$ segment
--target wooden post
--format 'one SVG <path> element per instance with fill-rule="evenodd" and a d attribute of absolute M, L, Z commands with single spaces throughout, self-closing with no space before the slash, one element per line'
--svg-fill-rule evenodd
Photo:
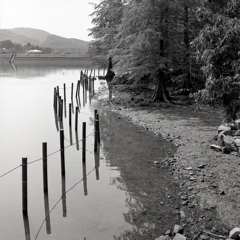
<path fill-rule="evenodd" d="M 86 122 L 83 122 L 82 125 L 82 161 L 85 162 L 86 160 Z"/>
<path fill-rule="evenodd" d="M 58 118 L 60 122 L 61 116 L 61 96 L 58 96 L 57 100 L 58 102 Z"/>
<path fill-rule="evenodd" d="M 42 153 L 43 159 L 42 157 L 43 161 L 43 185 L 44 193 L 48 193 L 48 180 L 47 165 L 47 144 L 48 143 L 44 142 L 42 144 Z"/>
<path fill-rule="evenodd" d="M 70 141 L 70 145 L 72 145 L 73 144 L 72 139 L 72 110 L 71 103 L 69 103 L 69 129 Z"/>
<path fill-rule="evenodd" d="M 54 88 L 54 92 L 53 101 L 54 112 L 56 112 L 57 108 L 56 110 L 56 100 L 57 102 L 56 97 L 56 88 Z"/>
<path fill-rule="evenodd" d="M 92 84 L 92 94 L 94 97 L 95 93 L 95 79 L 94 77 Z"/>
<path fill-rule="evenodd" d="M 64 100 L 60 99 L 60 107 L 61 105 L 60 110 L 60 121 L 59 119 L 60 123 L 60 128 L 63 129 L 63 101 Z"/>
<path fill-rule="evenodd" d="M 64 82 L 64 110 L 65 116 L 64 114 L 65 118 L 66 118 L 67 113 L 66 108 L 66 85 Z"/>
<path fill-rule="evenodd" d="M 79 130 L 78 129 L 78 107 L 76 107 L 75 114 L 75 131 Z"/>
<path fill-rule="evenodd" d="M 80 80 L 78 81 L 79 83 L 78 94 L 78 98 L 79 104 L 78 102 L 79 108 L 78 110 L 80 111 L 81 105 L 80 91 L 80 87 L 81 83 L 80 85 Z"/>
<path fill-rule="evenodd" d="M 83 102 L 83 106 L 85 106 L 85 77 L 84 75 L 82 87 L 83 89 L 83 98 L 82 96 Z"/>
<path fill-rule="evenodd" d="M 73 94 L 74 88 L 74 84 L 72 82 L 71 87 L 71 101 L 73 98 Z"/>
<path fill-rule="evenodd" d="M 97 110 L 95 110 L 94 113 L 94 152 L 98 151 L 97 150 L 98 143 L 98 139 L 97 124 Z"/>
<path fill-rule="evenodd" d="M 98 139 L 99 144 L 100 142 L 100 124 L 99 119 L 99 115 L 97 112 L 96 116 L 97 120 L 96 125 L 98 136 L 97 135 Z"/>
<path fill-rule="evenodd" d="M 61 161 L 61 170 L 62 174 L 66 175 L 65 174 L 65 156 L 64 141 L 64 130 L 62 129 L 60 129 L 60 145 Z"/>
<path fill-rule="evenodd" d="M 28 211 L 28 199 L 27 182 L 27 158 L 22 158 L 22 209 L 23 213 L 27 213 Z"/>

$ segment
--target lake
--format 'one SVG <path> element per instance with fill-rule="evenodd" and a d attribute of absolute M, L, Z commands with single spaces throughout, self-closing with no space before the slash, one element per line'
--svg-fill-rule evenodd
<path fill-rule="evenodd" d="M 55 66 L 19 66 L 14 69 L 9 64 L 0 65 L 0 130 L 1 134 L 0 141 L 1 162 L 0 175 L 0 187 L 1 191 L 0 206 L 1 217 L 0 222 L 0 239 L 14 240 L 19 239 L 56 239 L 60 240 L 75 239 L 109 240 L 127 230 L 132 229 L 131 225 L 125 221 L 124 215 L 128 210 L 126 200 L 128 195 L 127 191 L 121 189 L 112 183 L 112 179 L 120 178 L 120 173 L 118 169 L 110 164 L 105 149 L 100 148 L 98 174 L 96 170 L 96 160 L 94 156 L 94 130 L 93 121 L 94 111 L 97 106 L 96 100 L 88 101 L 81 109 L 78 118 L 78 134 L 80 140 L 82 135 L 82 122 L 86 122 L 87 126 L 86 133 L 86 169 L 87 179 L 83 182 L 83 175 L 81 142 L 79 142 L 80 147 L 78 151 L 75 145 L 70 146 L 69 139 L 68 114 L 63 120 L 65 140 L 65 162 L 66 174 L 63 180 L 61 173 L 60 147 L 59 132 L 56 128 L 53 107 L 53 89 L 58 86 L 61 96 L 63 96 L 63 84 L 66 84 L 67 105 L 70 101 L 72 82 L 76 91 L 77 80 L 79 80 L 81 67 Z M 48 199 L 50 214 L 50 221 L 46 226 L 45 215 L 45 200 L 43 192 L 42 147 L 42 142 L 47 142 L 48 164 Z M 22 215 L 22 158 L 27 158 L 28 163 L 28 219 Z M 61 199 L 63 191 L 63 183 L 67 192 L 65 202 Z M 95 90 L 99 85 L 99 81 L 95 80 Z M 75 134 L 73 130 L 73 142 L 75 142 Z M 28 225 L 30 234 L 25 234 L 25 230 L 28 231 Z M 74 121 L 75 113 L 71 113 Z"/>

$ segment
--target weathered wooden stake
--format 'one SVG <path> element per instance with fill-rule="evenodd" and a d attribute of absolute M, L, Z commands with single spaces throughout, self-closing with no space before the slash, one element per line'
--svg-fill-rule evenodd
<path fill-rule="evenodd" d="M 97 120 L 98 122 L 97 117 L 97 110 L 95 110 L 94 113 L 94 152 L 98 151 L 97 150 L 98 142 L 98 137 L 97 124 Z"/>
<path fill-rule="evenodd" d="M 71 103 L 69 103 L 69 129 L 70 141 L 70 145 L 72 145 L 73 144 L 72 139 L 72 110 Z"/>
<path fill-rule="evenodd" d="M 64 111 L 65 115 L 64 113 L 65 119 L 67 115 L 66 106 L 66 85 L 64 82 Z"/>
<path fill-rule="evenodd" d="M 57 100 L 58 102 L 58 119 L 60 122 L 61 116 L 61 96 L 58 96 Z"/>
<path fill-rule="evenodd" d="M 48 179 L 47 164 L 47 144 L 48 143 L 44 142 L 42 144 L 42 153 L 43 159 L 42 157 L 43 161 L 43 189 L 45 193 L 48 193 Z"/>
<path fill-rule="evenodd" d="M 75 131 L 79 130 L 78 129 L 78 107 L 76 107 L 75 114 Z"/>
<path fill-rule="evenodd" d="M 27 181 L 27 158 L 22 158 L 22 209 L 23 213 L 27 213 L 28 211 L 28 193 L 27 184 L 28 186 Z"/>
<path fill-rule="evenodd" d="M 56 88 L 54 88 L 54 93 L 53 102 L 54 112 L 58 111 L 57 110 L 57 105 L 56 107 L 57 102 L 56 93 Z"/>
<path fill-rule="evenodd" d="M 100 144 L 100 124 L 99 119 L 99 115 L 97 112 L 97 118 L 96 127 L 97 131 L 98 135 L 97 133 L 98 141 Z"/>
<path fill-rule="evenodd" d="M 61 161 L 61 170 L 62 174 L 66 175 L 65 174 L 65 155 L 64 140 L 64 130 L 62 129 L 60 129 L 60 145 Z"/>
<path fill-rule="evenodd" d="M 64 100 L 60 99 L 60 104 L 61 108 L 60 109 L 60 121 L 59 119 L 60 125 L 60 129 L 63 129 L 63 101 Z"/>
<path fill-rule="evenodd" d="M 81 86 L 80 81 L 79 79 L 79 83 L 78 94 L 78 98 L 79 104 L 78 102 L 79 108 L 80 109 L 78 109 L 80 113 L 81 104 L 80 91 L 80 84 Z"/>
<path fill-rule="evenodd" d="M 82 161 L 85 162 L 86 160 L 86 122 L 83 122 L 82 125 Z"/>

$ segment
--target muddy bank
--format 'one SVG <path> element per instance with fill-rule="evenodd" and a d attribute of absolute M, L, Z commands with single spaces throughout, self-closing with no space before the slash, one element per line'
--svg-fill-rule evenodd
<path fill-rule="evenodd" d="M 149 133 L 156 136 L 159 135 L 176 146 L 176 152 L 169 158 L 164 161 L 171 171 L 177 183 L 181 187 L 182 192 L 176 200 L 176 207 L 175 211 L 182 210 L 186 213 L 184 224 L 192 229 L 188 232 L 193 236 L 197 231 L 196 225 L 207 229 L 213 233 L 227 236 L 229 229 L 239 225 L 239 190 L 240 185 L 238 181 L 238 169 L 240 162 L 238 157 L 231 155 L 222 154 L 221 152 L 216 152 L 210 149 L 209 145 L 214 143 L 213 137 L 216 135 L 217 128 L 221 122 L 221 111 L 214 109 L 205 109 L 199 112 L 194 112 L 194 107 L 188 106 L 171 105 L 141 106 L 134 104 L 132 100 L 132 94 L 120 92 L 121 98 L 115 91 L 115 99 L 111 102 L 104 100 L 104 107 L 121 115 L 128 120 L 140 126 Z M 152 181 L 150 173 L 147 178 Z M 185 194 L 188 198 L 180 198 Z M 158 197 L 153 193 L 153 197 Z M 148 171 L 146 167 L 144 171 Z"/>

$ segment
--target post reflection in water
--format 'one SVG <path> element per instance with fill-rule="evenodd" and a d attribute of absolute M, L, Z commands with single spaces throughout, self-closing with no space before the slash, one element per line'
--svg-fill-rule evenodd
<path fill-rule="evenodd" d="M 76 149 L 79 150 L 79 143 L 78 130 L 75 130 L 76 144 Z"/>
<path fill-rule="evenodd" d="M 25 239 L 27 240 L 31 240 L 30 229 L 29 224 L 28 213 L 24 212 L 23 213 L 23 220 L 25 232 Z"/>
<path fill-rule="evenodd" d="M 67 212 L 66 197 L 66 181 L 65 174 L 62 174 L 62 203 L 63 213 L 63 217 L 67 217 Z"/>
<path fill-rule="evenodd" d="M 51 227 L 50 218 L 49 205 L 49 201 L 48 192 L 44 192 L 44 200 L 45 212 L 46 226 L 46 230 L 47 234 L 51 234 Z"/>
<path fill-rule="evenodd" d="M 99 174 L 100 160 L 100 147 L 98 143 L 97 150 L 98 151 L 94 152 L 95 165 L 96 179 L 97 180 L 99 180 Z"/>
<path fill-rule="evenodd" d="M 87 186 L 87 181 L 86 166 L 86 162 L 82 161 L 83 176 L 83 181 L 84 195 L 87 196 L 88 195 Z"/>

